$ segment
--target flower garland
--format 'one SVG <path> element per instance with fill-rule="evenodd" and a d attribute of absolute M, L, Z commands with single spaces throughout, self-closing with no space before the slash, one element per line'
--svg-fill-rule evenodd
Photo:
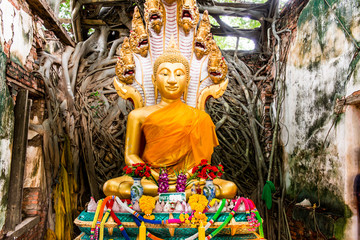
<path fill-rule="evenodd" d="M 252 210 L 250 211 L 254 211 L 257 219 L 259 229 L 259 233 L 261 237 L 264 237 L 264 235 L 262 221 L 261 217 L 254 203 L 251 199 L 248 199 L 249 202 L 249 206 L 250 204 Z"/>
<path fill-rule="evenodd" d="M 168 173 L 165 167 L 160 170 L 160 173 L 158 181 L 158 193 L 167 193 L 169 189 L 168 177 Z"/>
<path fill-rule="evenodd" d="M 181 213 L 179 217 L 180 221 L 186 223 L 186 224 L 190 224 L 190 220 L 189 219 L 190 217 L 188 213 Z"/>
<path fill-rule="evenodd" d="M 205 231 L 215 222 L 222 211 L 225 205 L 226 201 L 226 199 L 222 199 L 221 204 L 217 211 L 210 221 L 207 223 L 205 227 Z M 193 235 L 185 239 L 186 240 L 193 240 L 197 238 L 199 234 L 198 232 Z M 215 201 L 213 202 L 212 200 L 213 204 Z M 215 200 L 214 198 L 213 200 Z"/>
<path fill-rule="evenodd" d="M 103 239 L 104 229 L 104 225 L 106 221 L 110 214 L 118 225 L 119 229 L 126 240 L 130 240 L 130 239 L 125 230 L 121 222 L 112 210 L 112 207 L 114 203 L 115 196 L 109 196 L 104 199 L 99 200 L 95 214 L 90 233 L 90 239 L 93 240 Z M 104 209 L 106 205 L 108 208 L 104 216 L 103 215 Z M 99 228 L 100 230 L 100 238 L 99 235 Z"/>
<path fill-rule="evenodd" d="M 140 198 L 139 203 L 140 208 L 145 214 L 144 218 L 146 219 L 153 220 L 155 219 L 155 216 L 153 215 L 151 215 L 153 210 L 155 207 L 155 198 L 148 196 L 144 195 Z"/>
<path fill-rule="evenodd" d="M 187 177 L 185 173 L 181 171 L 177 176 L 176 187 L 176 192 L 185 192 L 186 187 Z"/>
<path fill-rule="evenodd" d="M 159 238 L 152 234 L 147 230 L 146 231 L 146 237 L 147 235 L 150 239 L 157 240 L 165 240 L 160 238 Z M 139 228 L 141 225 L 139 220 L 136 216 L 135 218 L 135 215 L 132 215 L 134 221 Z M 130 205 L 127 207 L 131 210 L 133 210 L 132 207 L 131 202 Z M 116 197 L 116 201 L 119 203 L 118 197 Z M 122 204 L 125 206 L 127 205 Z M 120 201 L 121 203 L 121 200 Z"/>
<path fill-rule="evenodd" d="M 191 195 L 188 202 L 191 208 L 194 212 L 193 218 L 191 218 L 191 227 L 196 227 L 197 224 L 201 224 L 201 222 L 204 226 L 207 220 L 207 216 L 203 213 L 208 203 L 208 202 L 207 198 L 203 195 L 197 194 Z"/>
<path fill-rule="evenodd" d="M 169 219 L 160 221 L 160 220 L 147 219 L 142 216 L 131 208 L 131 205 L 128 206 L 121 201 L 118 197 L 112 196 L 108 196 L 103 200 L 99 200 L 92 225 L 90 239 L 95 240 L 103 240 L 104 229 L 104 225 L 110 214 L 118 225 L 121 232 L 126 240 L 130 240 L 121 222 L 112 210 L 114 199 L 121 206 L 133 215 L 135 223 L 140 226 L 139 220 L 142 221 L 153 224 L 190 223 L 193 225 L 203 223 L 205 218 L 207 219 L 205 212 L 215 203 L 215 199 L 208 204 L 206 197 L 202 195 L 196 194 L 189 197 L 189 205 L 194 210 L 190 217 L 188 213 L 181 213 L 179 219 Z M 229 222 L 234 216 L 242 201 L 245 205 L 245 207 L 248 221 L 250 225 L 249 231 L 255 231 L 256 227 L 259 227 L 259 233 L 263 238 L 262 222 L 261 218 L 252 200 L 241 197 L 236 202 L 235 206 L 225 221 L 213 232 L 206 237 L 207 240 L 211 239 L 221 231 Z M 145 214 L 150 215 L 155 204 L 155 200 L 153 197 L 145 196 L 142 201 L 142 210 Z M 219 208 L 211 220 L 205 225 L 205 231 L 214 223 L 222 211 L 226 203 L 226 199 L 223 199 Z M 154 240 L 163 240 L 147 231 L 146 236 Z M 198 237 L 198 233 L 185 239 L 186 240 L 193 240 Z M 109 207 L 103 216 L 105 206 Z M 99 234 L 99 226 L 100 228 L 100 238 L 98 238 Z"/>
<path fill-rule="evenodd" d="M 118 224 L 118 227 L 121 232 L 123 236 L 126 240 L 130 240 L 130 237 L 128 236 L 126 231 L 121 222 L 114 212 L 115 211 L 111 211 L 110 213 L 115 222 Z"/>
<path fill-rule="evenodd" d="M 147 223 L 156 224 L 166 224 L 177 223 L 181 223 L 187 220 L 190 222 L 190 220 L 188 220 L 192 218 L 192 216 L 190 216 L 186 213 L 184 216 L 184 219 L 170 219 L 159 221 L 161 220 L 151 220 L 143 218 L 142 216 L 131 208 L 131 205 L 128 206 L 121 201 L 117 196 L 115 199 L 118 203 L 120 205 L 126 210 L 133 215 L 133 218 L 135 222 L 139 228 L 140 224 L 139 220 Z M 223 198 L 223 202 L 220 207 L 216 214 L 214 215 L 213 220 L 206 229 L 210 227 L 210 225 L 214 222 L 221 212 L 225 204 L 226 200 L 224 199 Z M 164 240 L 160 238 L 159 238 L 147 231 L 146 236 L 154 240 Z M 203 210 L 206 211 L 215 203 L 215 199 Z M 187 218 L 188 215 L 189 217 Z"/>
<path fill-rule="evenodd" d="M 101 221 L 103 217 L 104 208 L 105 208 L 107 202 L 111 199 L 112 199 L 112 196 L 109 196 L 105 198 L 101 204 L 101 205 L 98 217 L 96 223 L 94 237 L 95 240 L 97 240 L 99 235 L 99 232 Z"/>
<path fill-rule="evenodd" d="M 230 221 L 235 214 L 238 208 L 239 207 L 241 202 L 244 202 L 246 208 L 247 203 L 245 203 L 246 199 L 242 197 L 238 199 L 234 208 L 229 214 L 229 215 L 225 221 L 223 222 L 221 226 L 220 226 L 213 232 L 206 237 L 206 240 L 208 240 L 212 238 L 220 232 Z M 247 209 L 246 209 L 247 211 L 249 210 Z"/>
<path fill-rule="evenodd" d="M 106 212 L 102 219 L 100 226 L 100 235 L 99 240 L 103 240 L 104 232 L 104 227 L 105 223 L 110 215 L 110 213 L 112 210 L 112 209 L 114 202 L 114 196 L 112 196 L 112 197 L 106 205 L 108 206 L 106 207 L 108 207 Z"/>
<path fill-rule="evenodd" d="M 98 217 L 99 215 L 103 200 L 104 199 L 102 199 L 98 201 L 97 209 L 96 210 L 92 224 L 90 234 L 90 239 L 92 240 L 94 239 L 95 231 L 96 226 Z M 98 237 L 96 236 L 95 236 L 96 238 Z"/>

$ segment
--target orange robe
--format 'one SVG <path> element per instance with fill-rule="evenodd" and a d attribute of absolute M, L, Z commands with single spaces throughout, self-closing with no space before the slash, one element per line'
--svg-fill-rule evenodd
<path fill-rule="evenodd" d="M 165 167 L 176 170 L 189 169 L 200 163 L 202 159 L 210 160 L 213 152 L 213 148 L 218 145 L 218 141 L 215 131 L 215 127 L 209 115 L 203 111 L 196 109 L 185 104 L 180 99 L 150 114 L 145 120 L 142 125 L 142 130 L 145 137 L 146 143 L 142 158 L 145 162 L 150 164 L 155 168 Z"/>

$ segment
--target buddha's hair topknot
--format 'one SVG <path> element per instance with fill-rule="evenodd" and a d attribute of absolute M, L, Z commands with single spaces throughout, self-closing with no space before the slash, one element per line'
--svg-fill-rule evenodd
<path fill-rule="evenodd" d="M 183 55 L 178 48 L 174 41 L 173 37 L 172 37 L 169 43 L 168 47 L 164 52 L 164 53 L 157 58 L 154 64 L 154 74 L 156 74 L 159 66 L 163 63 L 165 62 L 174 63 L 181 63 L 185 66 L 186 70 L 187 77 L 187 81 L 189 81 L 189 77 L 190 69 L 188 60 Z"/>

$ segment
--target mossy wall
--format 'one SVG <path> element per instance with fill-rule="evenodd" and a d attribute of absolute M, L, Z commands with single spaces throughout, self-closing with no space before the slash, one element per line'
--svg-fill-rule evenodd
<path fill-rule="evenodd" d="M 0 231 L 4 224 L 5 220 L 7 205 L 7 199 L 8 187 L 10 175 L 10 171 L 11 153 L 14 121 L 13 108 L 13 101 L 9 93 L 8 88 L 6 84 L 6 80 L 5 76 L 6 72 L 6 57 L 0 46 Z"/>
<path fill-rule="evenodd" d="M 337 238 L 353 239 L 355 228 L 356 218 L 351 218 L 348 209 L 351 208 L 354 213 L 354 196 L 351 189 L 358 167 L 357 160 L 349 158 L 348 149 L 359 148 L 354 141 L 350 141 L 354 136 L 349 137 L 353 127 L 346 123 L 346 113 L 337 117 L 333 111 L 337 98 L 348 95 L 360 89 L 360 78 L 359 74 L 360 66 L 357 62 L 357 50 L 352 40 L 360 41 L 360 2 L 356 0 L 341 1 L 337 0 L 310 0 L 301 13 L 298 21 L 296 36 L 291 46 L 288 58 L 286 74 L 286 95 L 283 107 L 283 123 L 287 126 L 282 129 L 281 136 L 285 151 L 287 191 L 291 197 L 297 197 L 298 202 L 307 197 L 313 203 L 319 204 L 333 214 L 349 218 L 344 231 L 337 231 Z M 339 19 L 344 27 L 340 24 Z"/>
<path fill-rule="evenodd" d="M 20 4 L 16 1 L 0 0 L 0 231 L 3 228 L 5 220 L 7 204 L 7 198 L 8 194 L 12 143 L 14 123 L 13 106 L 13 100 L 10 95 L 6 81 L 6 67 L 7 59 L 9 58 L 13 61 L 23 66 L 32 61 L 30 52 L 34 39 L 34 22 L 31 16 L 24 10 L 20 7 L 19 9 Z"/>

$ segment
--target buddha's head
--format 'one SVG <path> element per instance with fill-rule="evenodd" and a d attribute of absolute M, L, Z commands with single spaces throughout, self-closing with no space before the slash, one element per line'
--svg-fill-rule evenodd
<path fill-rule="evenodd" d="M 183 56 L 172 39 L 169 44 L 167 50 L 161 55 L 157 58 L 154 64 L 154 70 L 153 81 L 155 89 L 155 95 L 157 95 L 157 90 L 159 91 L 163 99 L 174 100 L 179 99 L 184 93 L 184 99 L 186 99 L 187 88 L 189 80 L 189 75 L 190 69 L 188 60 Z"/>

